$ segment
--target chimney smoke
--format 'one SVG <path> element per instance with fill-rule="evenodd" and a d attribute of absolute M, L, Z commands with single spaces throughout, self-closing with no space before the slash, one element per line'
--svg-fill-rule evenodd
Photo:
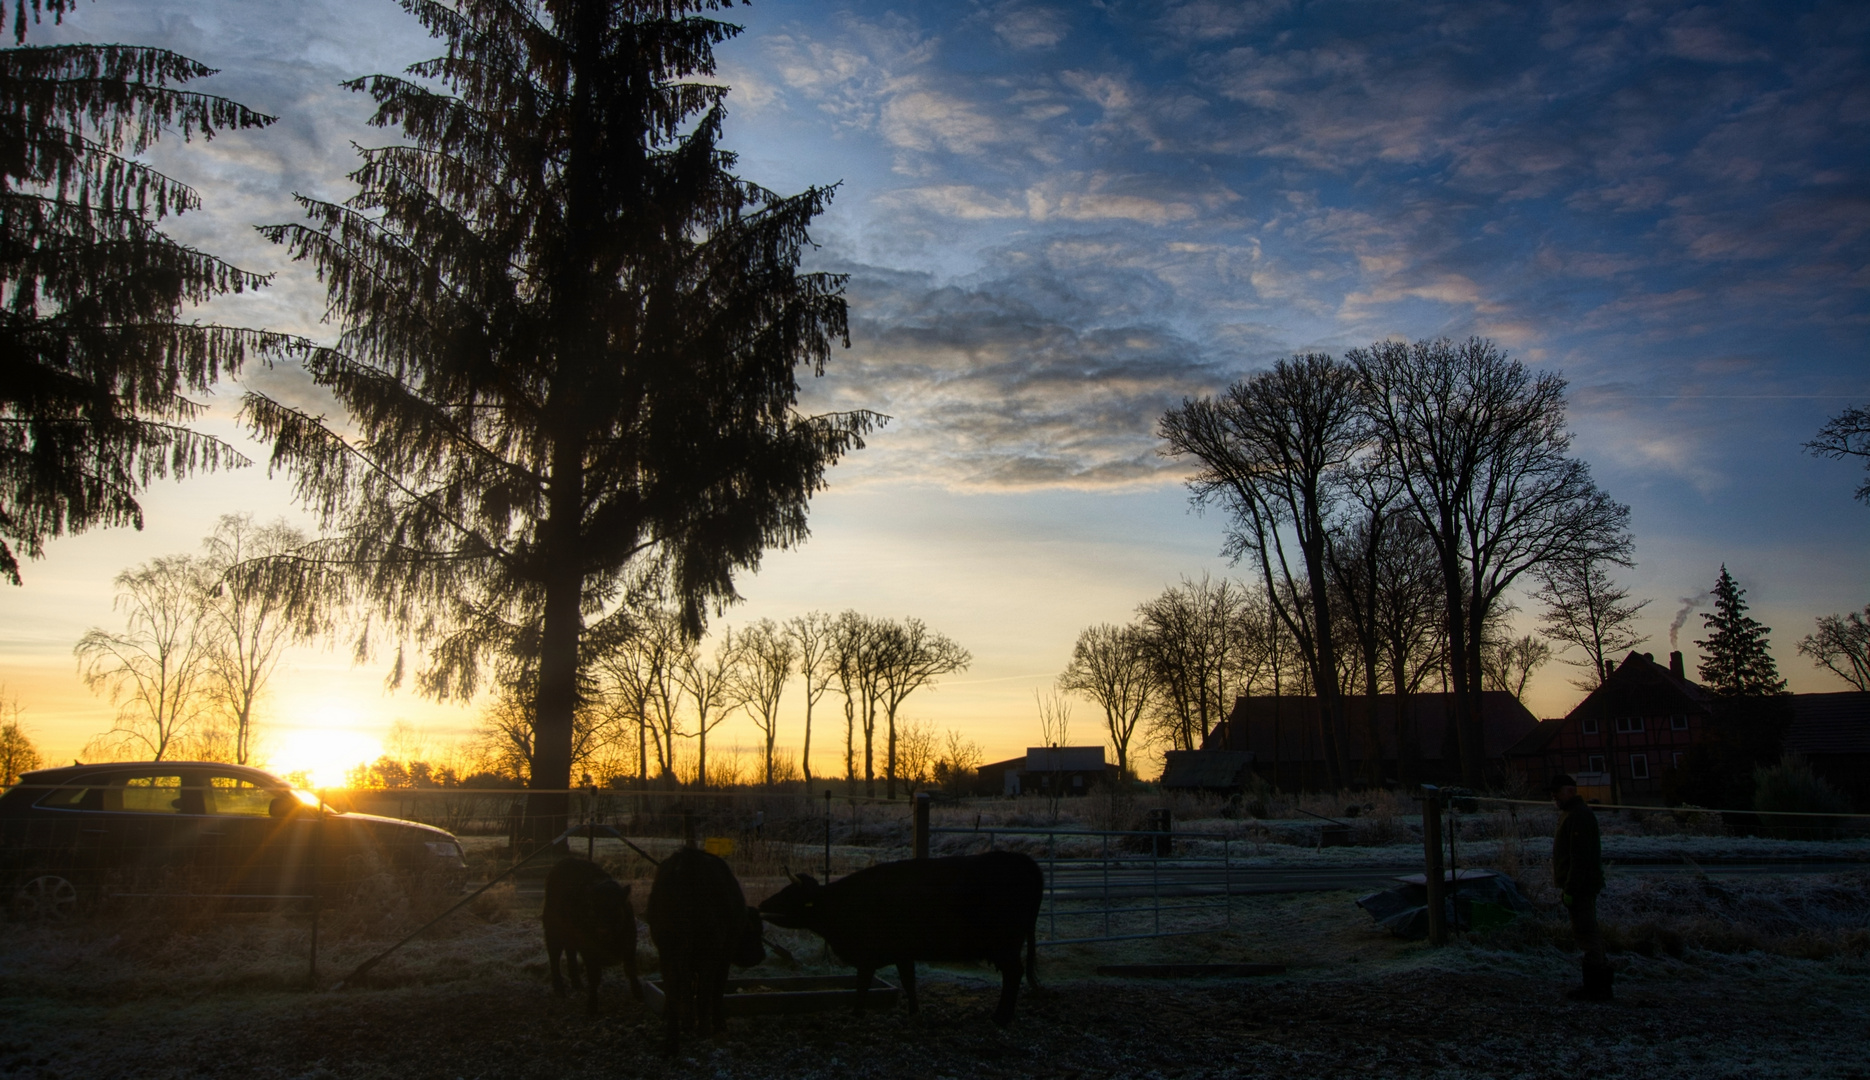
<path fill-rule="evenodd" d="M 1677 613 L 1669 629 L 1669 637 L 1671 649 L 1675 649 L 1679 647 L 1678 635 L 1690 614 L 1694 609 L 1705 605 L 1709 597 L 1708 593 L 1704 592 L 1696 596 L 1681 598 L 1682 607 Z"/>

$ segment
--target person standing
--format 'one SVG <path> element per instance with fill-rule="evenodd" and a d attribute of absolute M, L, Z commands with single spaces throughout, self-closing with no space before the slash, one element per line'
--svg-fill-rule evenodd
<path fill-rule="evenodd" d="M 1603 939 L 1596 917 L 1596 902 L 1604 886 L 1600 833 L 1592 808 L 1579 796 L 1575 778 L 1561 774 L 1551 779 L 1552 796 L 1561 813 L 1554 841 L 1552 862 L 1555 881 L 1568 914 L 1576 942 L 1583 951 L 1583 983 L 1565 995 L 1575 1001 L 1612 1001 L 1612 971 L 1607 961 Z"/>

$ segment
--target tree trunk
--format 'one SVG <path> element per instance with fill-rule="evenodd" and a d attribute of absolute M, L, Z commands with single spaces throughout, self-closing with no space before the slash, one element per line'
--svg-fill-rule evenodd
<path fill-rule="evenodd" d="M 897 737 L 895 717 L 895 711 L 892 707 L 886 714 L 887 731 L 886 768 L 886 798 L 893 800 L 896 796 L 897 760 Z"/>
<path fill-rule="evenodd" d="M 569 816 L 569 795 L 573 718 L 576 705 L 577 655 L 581 627 L 580 600 L 582 581 L 575 559 L 566 558 L 553 561 L 560 569 L 547 581 L 539 671 L 534 712 L 533 764 L 528 787 L 525 839 L 533 848 L 549 842 L 565 829 Z M 556 532 L 565 529 L 556 515 L 545 531 Z M 577 483 L 575 468 L 570 482 Z"/>
<path fill-rule="evenodd" d="M 812 776 L 810 764 L 811 735 L 812 727 L 812 710 L 811 689 L 808 682 L 806 689 L 806 706 L 804 722 L 804 736 L 800 762 L 805 785 L 808 793 L 812 782 Z"/>
<path fill-rule="evenodd" d="M 1470 659 L 1478 659 L 1478 647 L 1469 649 L 1466 613 L 1459 565 L 1444 556 L 1443 567 L 1445 610 L 1444 614 L 1449 636 L 1447 653 L 1452 694 L 1450 721 L 1454 726 L 1459 752 L 1461 776 L 1464 784 L 1477 789 L 1480 784 L 1481 748 L 1475 742 L 1476 731 L 1475 702 L 1469 695 Z"/>

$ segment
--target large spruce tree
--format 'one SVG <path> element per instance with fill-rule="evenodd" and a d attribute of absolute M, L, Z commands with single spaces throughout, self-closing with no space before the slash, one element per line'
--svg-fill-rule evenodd
<path fill-rule="evenodd" d="M 1678 776 L 1664 778 L 1678 798 L 1703 806 L 1745 809 L 1753 804 L 1755 770 L 1779 761 L 1783 735 L 1791 720 L 1785 682 L 1779 676 L 1766 639 L 1771 630 L 1746 614 L 1745 594 L 1723 564 L 1714 591 L 1715 611 L 1701 616 L 1710 636 L 1695 642 L 1702 652 L 1699 670 L 1703 683 L 1718 696 L 1706 736 L 1690 747 Z M 1746 828 L 1746 820 L 1733 823 Z"/>
<path fill-rule="evenodd" d="M 1703 651 L 1698 670 L 1705 686 L 1720 696 L 1728 698 L 1760 698 L 1786 693 L 1786 683 L 1778 674 L 1766 641 L 1771 629 L 1746 615 L 1745 594 L 1723 564 L 1713 592 L 1715 611 L 1701 616 L 1710 637 L 1694 642 Z"/>
<path fill-rule="evenodd" d="M 143 524 L 138 492 L 154 478 L 243 462 L 231 446 L 186 426 L 202 406 L 188 397 L 242 364 L 250 349 L 279 344 L 268 334 L 181 320 L 182 306 L 258 286 L 266 279 L 174 241 L 158 227 L 163 219 L 198 207 L 196 192 L 137 159 L 163 132 L 210 139 L 218 130 L 262 127 L 275 119 L 220 97 L 180 88 L 214 70 L 164 49 L 80 44 L 0 49 L 0 575 L 20 584 L 20 559 L 41 557 L 46 539 L 92 527 Z M 33 0 L 31 10 L 59 16 L 75 7 L 75 0 Z M 27 0 L 15 0 L 14 38 L 23 43 L 29 26 Z"/>
<path fill-rule="evenodd" d="M 806 536 L 806 503 L 831 463 L 860 442 L 875 418 L 865 413 L 805 417 L 796 411 L 798 368 L 817 371 L 847 328 L 841 276 L 797 272 L 809 224 L 827 205 L 829 188 L 782 197 L 732 175 L 733 155 L 720 148 L 725 88 L 695 81 L 713 74 L 712 48 L 740 29 L 699 14 L 725 5 L 708 0 L 402 0 L 445 48 L 400 76 L 376 75 L 347 84 L 377 101 L 376 125 L 401 130 L 402 143 L 360 150 L 359 192 L 343 204 L 302 197 L 311 222 L 264 230 L 319 269 L 342 335 L 305 364 L 346 409 L 343 427 L 275 399 L 249 395 L 245 414 L 333 533 L 325 565 L 342 567 L 392 629 L 425 644 L 418 685 L 433 696 L 466 698 L 491 676 L 531 698 L 535 733 L 531 835 L 550 836 L 565 815 L 573 723 L 582 690 L 581 638 L 614 635 L 628 611 L 617 598 L 651 567 L 663 575 L 690 634 L 699 634 L 709 607 L 734 598 L 733 573 Z"/>

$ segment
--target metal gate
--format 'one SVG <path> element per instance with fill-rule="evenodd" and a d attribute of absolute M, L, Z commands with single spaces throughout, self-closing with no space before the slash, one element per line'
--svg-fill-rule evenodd
<path fill-rule="evenodd" d="M 1231 927 L 1231 901 L 1237 874 L 1245 870 L 1233 863 L 1233 846 L 1243 841 L 1223 834 L 1170 832 L 1165 821 L 1156 831 L 1109 831 L 1057 828 L 926 828 L 929 835 L 979 838 L 986 850 L 1009 846 L 1033 856 L 1045 874 L 1046 886 L 1040 917 L 1040 946 L 1152 938 L 1211 932 Z"/>

